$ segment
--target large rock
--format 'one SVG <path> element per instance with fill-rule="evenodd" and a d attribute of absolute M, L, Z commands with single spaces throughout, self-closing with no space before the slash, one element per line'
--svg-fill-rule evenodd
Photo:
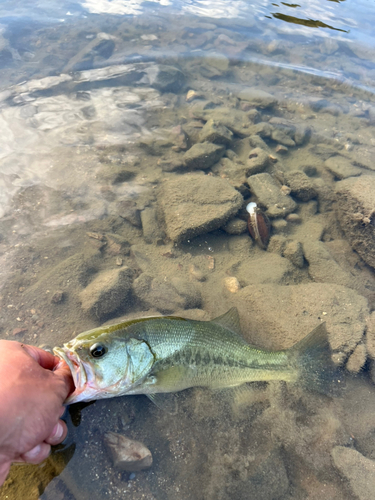
<path fill-rule="evenodd" d="M 185 241 L 196 236 L 215 230 L 225 224 L 241 207 L 243 203 L 243 198 L 226 180 L 210 176 L 191 174 L 169 180 L 162 185 L 158 198 L 159 209 L 165 222 L 166 233 L 171 240 L 177 242 Z"/>
<path fill-rule="evenodd" d="M 342 446 L 335 446 L 332 451 L 332 457 L 336 466 L 341 473 L 348 481 L 353 492 L 359 500 L 373 500 L 375 488 L 375 461 L 369 459 L 365 457 L 360 453 L 354 449 Z"/>
<path fill-rule="evenodd" d="M 235 294 L 235 298 L 228 296 L 238 308 L 244 333 L 251 343 L 257 345 L 272 349 L 278 349 L 290 347 L 305 336 L 322 321 L 326 322 L 329 335 L 329 341 L 337 361 L 343 361 L 351 354 L 362 340 L 369 311 L 366 299 L 355 291 L 343 286 L 332 284 L 309 283 L 291 286 L 281 286 L 265 284 L 250 285 L 245 287 Z"/>
<path fill-rule="evenodd" d="M 367 175 L 363 175 L 358 178 L 349 178 L 338 182 L 336 186 L 337 208 L 337 217 L 346 236 L 353 249 L 359 254 L 366 263 L 375 268 L 375 176 Z"/>
<path fill-rule="evenodd" d="M 131 289 L 133 273 L 131 269 L 127 267 L 109 270 L 101 272 L 80 294 L 81 305 L 83 310 L 91 313 L 100 319 L 113 312 L 127 301 L 129 297 Z"/>

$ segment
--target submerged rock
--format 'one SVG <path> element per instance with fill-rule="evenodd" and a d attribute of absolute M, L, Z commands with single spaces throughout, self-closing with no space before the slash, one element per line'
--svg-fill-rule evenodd
<path fill-rule="evenodd" d="M 361 175 L 362 171 L 360 168 L 353 166 L 351 162 L 346 158 L 339 156 L 335 156 L 326 160 L 324 164 L 327 170 L 333 174 L 335 178 L 341 180 L 350 177 L 355 177 Z"/>
<path fill-rule="evenodd" d="M 247 168 L 247 175 L 249 176 L 263 172 L 271 164 L 269 154 L 264 150 L 258 147 L 256 147 L 250 151 L 246 166 Z"/>
<path fill-rule="evenodd" d="M 335 446 L 332 451 L 332 456 L 334 463 L 340 472 L 348 481 L 351 489 L 359 500 L 371 500 L 374 498 L 375 484 L 375 461 L 367 458 L 354 449 L 342 446 Z"/>
<path fill-rule="evenodd" d="M 113 269 L 101 272 L 80 294 L 81 305 L 83 310 L 91 313 L 100 319 L 113 312 L 119 307 L 127 302 L 130 294 L 132 283 L 133 273 L 131 269 L 127 267 L 123 267 L 119 269 Z"/>
<path fill-rule="evenodd" d="M 336 360 L 341 356 L 342 362 L 355 350 L 356 346 L 362 342 L 369 310 L 366 298 L 359 294 L 355 290 L 335 284 L 314 283 L 285 286 L 279 286 L 272 284 L 257 283 L 248 285 L 236 294 L 236 305 L 239 311 L 244 334 L 248 333 L 248 340 L 253 344 L 272 349 L 280 349 L 289 347 L 305 336 L 323 321 L 326 322 L 331 348 L 336 355 Z"/>
<path fill-rule="evenodd" d="M 185 80 L 185 76 L 179 69 L 172 66 L 164 65 L 158 64 L 160 65 L 152 65 L 146 69 L 146 71 L 149 81 L 150 85 L 154 88 L 163 92 L 177 92 L 183 85 Z"/>
<path fill-rule="evenodd" d="M 211 142 L 204 142 L 193 145 L 183 156 L 184 166 L 189 169 L 202 170 L 206 170 L 216 163 L 223 156 L 224 152 L 224 146 L 210 143 Z"/>
<path fill-rule="evenodd" d="M 199 135 L 200 142 L 205 142 L 205 141 L 217 144 L 229 145 L 231 142 L 233 137 L 233 133 L 226 127 L 220 123 L 216 123 L 212 118 L 206 122 Z"/>
<path fill-rule="evenodd" d="M 146 243 L 160 242 L 165 236 L 161 230 L 158 223 L 156 211 L 154 208 L 148 207 L 141 212 L 141 216 L 143 235 L 145 239 Z"/>
<path fill-rule="evenodd" d="M 274 106 L 277 102 L 277 99 L 269 93 L 257 88 L 248 88 L 238 93 L 238 97 L 239 99 L 251 102 L 254 105 L 260 108 L 266 108 Z"/>
<path fill-rule="evenodd" d="M 297 170 L 291 170 L 285 174 L 285 180 L 286 184 L 290 187 L 292 195 L 304 202 L 306 202 L 316 197 L 318 193 L 315 188 L 313 180 L 307 176 L 304 172 Z"/>
<path fill-rule="evenodd" d="M 194 174 L 172 179 L 163 184 L 159 193 L 158 200 L 159 208 L 165 222 L 166 233 L 171 240 L 177 242 L 182 242 L 194 237 L 217 229 L 226 223 L 241 207 L 243 203 L 243 198 L 226 180 L 210 176 Z"/>
<path fill-rule="evenodd" d="M 149 308 L 155 308 L 163 314 L 170 314 L 179 309 L 200 308 L 202 301 L 200 290 L 197 285 L 176 277 L 173 278 L 169 281 L 159 278 L 154 278 L 143 272 L 134 282 L 133 289 L 134 293 L 139 300 Z"/>
<path fill-rule="evenodd" d="M 260 205 L 267 207 L 266 214 L 271 217 L 281 217 L 293 212 L 296 208 L 296 204 L 289 195 L 283 194 L 281 187 L 273 178 L 269 173 L 259 173 L 248 178 L 248 183 L 252 192 L 257 199 Z"/>
<path fill-rule="evenodd" d="M 104 442 L 112 459 L 115 468 L 119 470 L 133 472 L 140 471 L 151 467 L 153 460 L 150 450 L 142 443 L 138 441 L 130 439 L 120 434 L 110 432 L 106 432 L 104 436 Z"/>
<path fill-rule="evenodd" d="M 375 268 L 375 176 L 367 175 L 363 175 L 358 178 L 348 178 L 337 183 L 336 188 L 336 196 L 338 204 L 337 217 L 346 236 L 353 249 L 359 254 L 366 263 Z"/>

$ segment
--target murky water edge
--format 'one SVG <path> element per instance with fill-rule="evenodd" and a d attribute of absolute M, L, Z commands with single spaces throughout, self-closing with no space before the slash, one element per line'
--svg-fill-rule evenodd
<path fill-rule="evenodd" d="M 350 374 L 345 395 L 334 400 L 279 383 L 256 385 L 245 394 L 212 393 L 196 388 L 180 395 L 178 417 L 168 415 L 142 397 L 127 397 L 99 402 L 82 409 L 71 407 L 68 419 L 70 431 L 65 449 L 56 451 L 42 467 L 15 467 L 0 493 L 0 498 L 86 499 L 119 498 L 217 499 L 238 498 L 282 499 L 311 498 L 353 499 L 371 490 L 371 475 L 366 475 L 374 457 L 372 416 L 374 389 L 372 383 L 375 326 L 372 312 L 375 291 L 373 238 L 374 120 L 371 55 L 362 59 L 340 41 L 324 40 L 310 48 L 281 41 L 247 39 L 241 31 L 259 29 L 251 19 L 237 24 L 237 30 L 226 30 L 219 22 L 196 20 L 163 33 L 166 20 L 138 21 L 111 26 L 87 25 L 76 35 L 49 32 L 49 44 L 35 36 L 32 57 L 22 54 L 25 82 L 19 83 L 19 68 L 7 67 L 9 84 L 1 95 L 1 126 L 4 143 L 0 165 L 1 338 L 54 346 L 104 322 L 151 314 L 174 314 L 197 319 L 210 319 L 237 305 L 244 334 L 251 343 L 273 349 L 287 348 L 325 319 L 335 360 Z M 103 434 L 110 430 L 144 442 L 154 454 L 153 468 L 133 475 L 114 470 L 103 444 Z M 255 199 L 272 220 L 272 235 L 267 252 L 257 246 L 247 234 L 245 204 Z M 361 473 L 351 474 L 352 460 L 362 463 Z"/>

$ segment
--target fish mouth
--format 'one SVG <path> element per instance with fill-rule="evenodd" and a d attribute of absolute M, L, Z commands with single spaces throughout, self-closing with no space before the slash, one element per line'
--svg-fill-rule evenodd
<path fill-rule="evenodd" d="M 75 389 L 64 402 L 65 405 L 87 400 L 87 389 L 89 385 L 89 382 L 95 380 L 94 374 L 88 364 L 85 365 L 75 353 L 65 348 L 55 347 L 53 350 L 54 354 L 65 362 L 69 366 L 75 387 Z"/>

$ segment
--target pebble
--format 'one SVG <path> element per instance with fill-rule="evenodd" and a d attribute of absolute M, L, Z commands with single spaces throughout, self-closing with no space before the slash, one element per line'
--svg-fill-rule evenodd
<path fill-rule="evenodd" d="M 186 97 L 186 101 L 189 102 L 190 102 L 197 98 L 200 95 L 194 90 L 189 90 L 187 93 Z"/>
<path fill-rule="evenodd" d="M 290 222 L 295 223 L 299 223 L 301 222 L 301 218 L 299 214 L 293 213 L 289 214 L 288 215 L 286 218 L 287 221 Z"/>
<path fill-rule="evenodd" d="M 55 292 L 51 298 L 51 303 L 59 303 L 63 301 L 65 297 L 65 295 L 63 291 L 59 290 Z"/>
<path fill-rule="evenodd" d="M 114 467 L 119 470 L 125 471 L 134 472 L 150 468 L 153 461 L 151 452 L 144 444 L 138 441 L 130 439 L 122 435 L 111 432 L 107 432 L 104 436 L 104 442 L 113 461 Z"/>
<path fill-rule="evenodd" d="M 18 335 L 26 332 L 27 330 L 27 328 L 14 328 L 12 332 L 13 335 Z"/>
<path fill-rule="evenodd" d="M 234 293 L 238 292 L 241 288 L 240 284 L 237 278 L 235 277 L 226 277 L 224 280 L 224 285 L 227 290 L 232 293 Z"/>
<path fill-rule="evenodd" d="M 202 282 L 206 280 L 206 278 L 204 274 L 197 266 L 193 265 L 191 265 L 189 269 L 189 272 L 192 277 L 198 281 Z"/>
<path fill-rule="evenodd" d="M 229 234 L 234 235 L 239 235 L 245 233 L 247 230 L 247 222 L 244 220 L 237 218 L 232 218 L 228 223 L 223 226 L 224 231 Z"/>
<path fill-rule="evenodd" d="M 304 266 L 304 257 L 303 248 L 301 243 L 295 240 L 287 242 L 287 243 L 283 251 L 283 256 L 289 259 L 296 267 L 301 268 Z"/>

